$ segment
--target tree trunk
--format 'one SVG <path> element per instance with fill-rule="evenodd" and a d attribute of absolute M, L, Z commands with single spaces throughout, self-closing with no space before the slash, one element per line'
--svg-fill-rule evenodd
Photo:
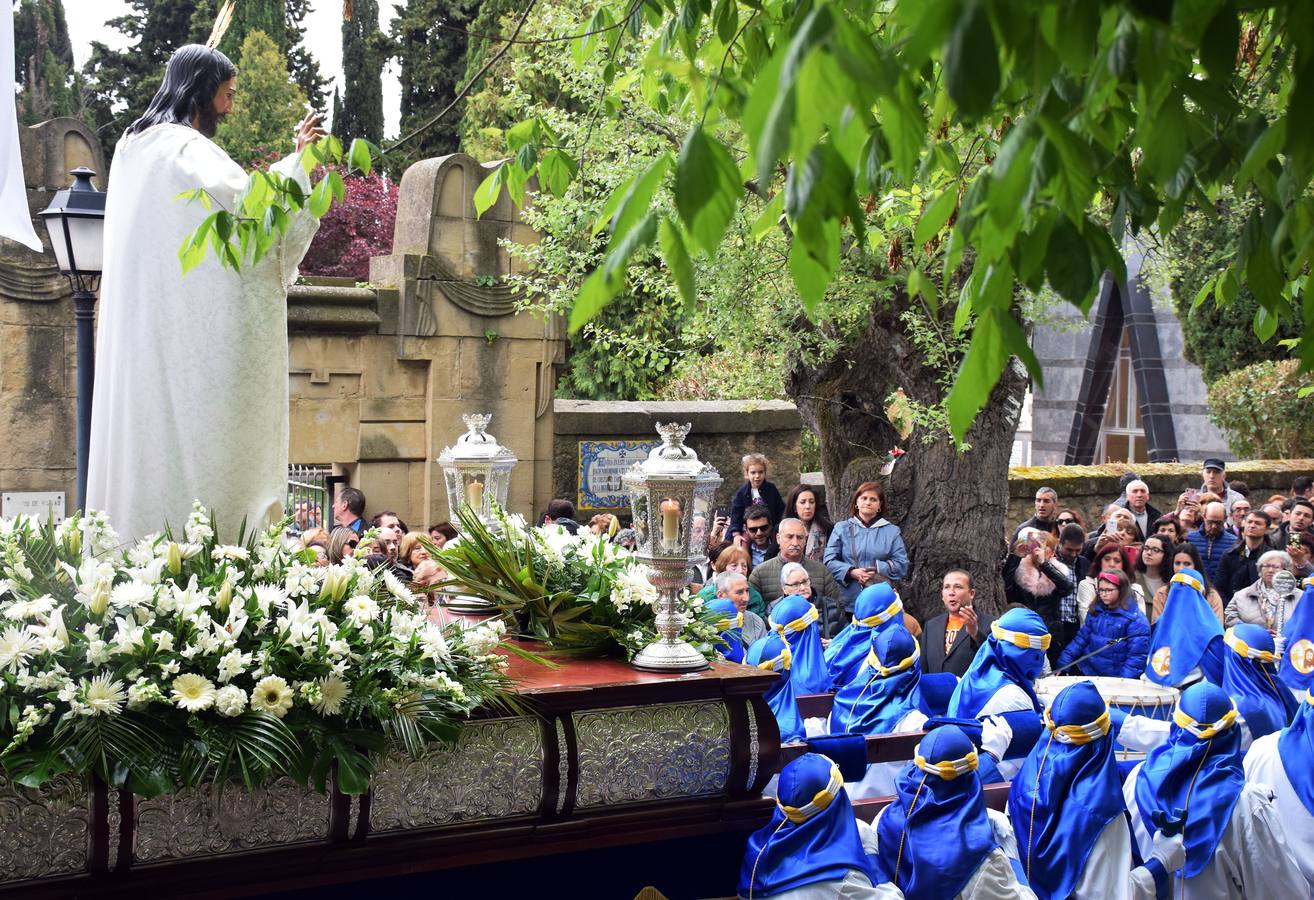
<path fill-rule="evenodd" d="M 887 507 L 882 513 L 901 528 L 911 561 L 911 573 L 898 589 L 907 610 L 923 621 L 941 612 L 940 584 L 945 571 L 960 567 L 970 572 L 977 590 L 977 607 L 996 615 L 1005 604 L 1000 571 L 1006 549 L 1005 522 L 1008 499 L 1007 477 L 1013 442 L 1028 381 L 1024 368 L 1015 361 L 1005 372 L 966 438 L 969 450 L 959 453 L 948 438 L 938 434 L 925 441 L 926 431 L 919 425 L 905 442 L 885 413 L 886 398 L 898 388 L 918 403 L 930 406 L 941 402 L 947 389 L 908 337 L 900 317 L 910 306 L 901 289 L 887 302 L 876 302 L 860 339 L 844 341 L 841 353 L 822 363 L 796 358 L 786 379 L 786 391 L 798 407 L 804 422 L 818 434 L 829 510 L 834 521 L 845 519 L 851 493 L 861 481 L 878 480 L 885 487 Z M 887 478 L 878 475 L 884 455 L 896 445 L 907 451 Z"/>

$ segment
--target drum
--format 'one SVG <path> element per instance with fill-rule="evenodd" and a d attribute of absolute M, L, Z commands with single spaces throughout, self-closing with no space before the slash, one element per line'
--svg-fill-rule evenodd
<path fill-rule="evenodd" d="M 1048 676 L 1035 681 L 1036 694 L 1046 708 L 1064 688 L 1081 681 L 1091 681 L 1109 706 L 1120 710 L 1129 715 L 1138 715 L 1162 721 L 1171 721 L 1179 693 L 1176 689 L 1141 680 L 1106 676 Z M 1124 760 L 1144 759 L 1145 753 L 1125 749 L 1119 743 L 1116 747 L 1118 758 Z"/>

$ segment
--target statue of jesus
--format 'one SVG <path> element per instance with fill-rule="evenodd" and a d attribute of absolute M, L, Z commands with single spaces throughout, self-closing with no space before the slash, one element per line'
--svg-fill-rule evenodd
<path fill-rule="evenodd" d="M 248 177 L 213 140 L 219 120 L 233 110 L 237 69 L 224 54 L 197 44 L 179 48 L 168 62 L 163 83 L 146 110 L 117 145 L 107 193 L 105 240 L 87 490 L 87 507 L 105 511 L 123 539 L 136 540 L 170 525 L 180 534 L 195 497 L 215 511 L 215 520 L 226 536 L 235 537 L 240 521 L 259 529 L 283 513 L 288 446 L 288 359 L 285 293 L 318 227 L 308 211 L 294 215 L 279 244 L 258 263 L 233 272 L 210 255 L 184 277 L 178 255 L 180 245 L 209 213 L 199 204 L 176 199 L 181 192 L 204 188 L 215 202 L 231 210 Z M 318 114 L 303 118 L 295 138 L 296 152 L 271 168 L 310 189 L 299 152 L 323 135 Z"/>

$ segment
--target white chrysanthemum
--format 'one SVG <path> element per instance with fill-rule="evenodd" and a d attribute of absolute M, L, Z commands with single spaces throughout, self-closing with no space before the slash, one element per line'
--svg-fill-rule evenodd
<path fill-rule="evenodd" d="M 617 576 L 611 597 L 611 601 L 618 611 L 623 613 L 635 606 L 646 604 L 655 604 L 659 598 L 658 592 L 648 579 L 646 569 L 637 565 L 623 571 Z"/>
<path fill-rule="evenodd" d="M 315 709 L 322 715 L 336 715 L 341 709 L 343 703 L 350 693 L 350 687 L 345 680 L 335 674 L 317 680 L 318 700 L 313 704 Z"/>
<path fill-rule="evenodd" d="M 150 607 L 154 602 L 155 590 L 150 584 L 133 580 L 114 586 L 110 594 L 110 603 L 116 610 L 133 610 Z"/>
<path fill-rule="evenodd" d="M 259 584 L 252 590 L 257 604 L 263 616 L 268 616 L 271 609 L 282 608 L 288 599 L 287 593 L 278 584 Z"/>
<path fill-rule="evenodd" d="M 0 636 L 0 668 L 15 673 L 28 662 L 30 657 L 36 653 L 39 645 L 36 638 L 21 628 L 12 627 L 5 630 Z"/>
<path fill-rule="evenodd" d="M 81 682 L 82 701 L 88 715 L 95 716 L 116 714 L 122 711 L 127 695 L 122 682 L 114 679 L 110 673 L 105 673 L 88 680 L 84 678 Z"/>
<path fill-rule="evenodd" d="M 407 603 L 415 603 L 415 596 L 393 573 L 385 569 L 382 573 L 384 583 L 387 589 L 392 596 Z"/>
<path fill-rule="evenodd" d="M 47 616 L 54 609 L 56 602 L 52 596 L 46 595 L 32 600 L 16 600 L 3 608 L 3 616 L 11 620 L 20 621 Z M 4 594 L 1 589 L 0 594 Z"/>
<path fill-rule="evenodd" d="M 419 644 L 422 650 L 422 656 L 427 659 L 436 660 L 446 659 L 451 653 L 442 628 L 438 625 L 428 624 L 419 633 Z"/>
<path fill-rule="evenodd" d="M 203 676 L 192 673 L 186 673 L 175 678 L 172 684 L 171 698 L 176 705 L 189 712 L 200 712 L 210 708 L 214 703 L 216 692 L 214 684 Z"/>
<path fill-rule="evenodd" d="M 373 621 L 378 617 L 379 611 L 378 604 L 368 596 L 359 595 L 350 598 L 343 605 L 344 612 L 349 616 L 356 625 L 361 626 Z"/>
<path fill-rule="evenodd" d="M 482 656 L 491 652 L 499 645 L 506 630 L 505 624 L 500 619 L 486 622 L 465 631 L 463 637 L 467 647 L 471 654 L 477 656 Z"/>
<path fill-rule="evenodd" d="M 252 662 L 252 654 L 244 653 L 237 649 L 233 649 L 223 655 L 218 662 L 218 678 L 221 683 L 226 683 L 236 677 L 245 673 Z"/>
<path fill-rule="evenodd" d="M 243 689 L 235 685 L 226 685 L 217 691 L 214 704 L 216 711 L 221 715 L 227 717 L 234 717 L 240 715 L 247 707 L 247 696 Z"/>
<path fill-rule="evenodd" d="M 288 595 L 295 597 L 307 596 L 318 592 L 320 585 L 316 569 L 306 566 L 299 562 L 294 562 L 289 568 L 284 581 L 284 587 Z"/>
<path fill-rule="evenodd" d="M 283 718 L 291 708 L 294 700 L 293 692 L 285 679 L 274 675 L 268 675 L 261 679 L 253 690 L 250 701 L 250 706 L 254 710 L 267 712 L 279 718 Z"/>

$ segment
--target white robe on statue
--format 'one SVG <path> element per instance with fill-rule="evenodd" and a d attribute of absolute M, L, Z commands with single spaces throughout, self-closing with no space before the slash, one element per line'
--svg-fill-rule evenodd
<path fill-rule="evenodd" d="M 213 252 L 184 277 L 177 253 L 185 237 L 209 214 L 199 203 L 175 199 L 179 193 L 203 187 L 229 210 L 246 183 L 246 173 L 211 140 L 185 125 L 161 124 L 119 141 L 108 188 L 87 498 L 88 508 L 104 510 L 123 540 L 131 541 L 158 531 L 168 522 L 179 536 L 195 498 L 212 510 L 221 536 L 232 540 L 244 518 L 249 532 L 280 516 L 286 490 L 289 400 L 286 290 L 319 225 L 307 212 L 292 216 L 285 236 L 256 266 L 245 260 L 241 273 L 221 268 Z M 297 153 L 272 168 L 309 188 Z"/>

